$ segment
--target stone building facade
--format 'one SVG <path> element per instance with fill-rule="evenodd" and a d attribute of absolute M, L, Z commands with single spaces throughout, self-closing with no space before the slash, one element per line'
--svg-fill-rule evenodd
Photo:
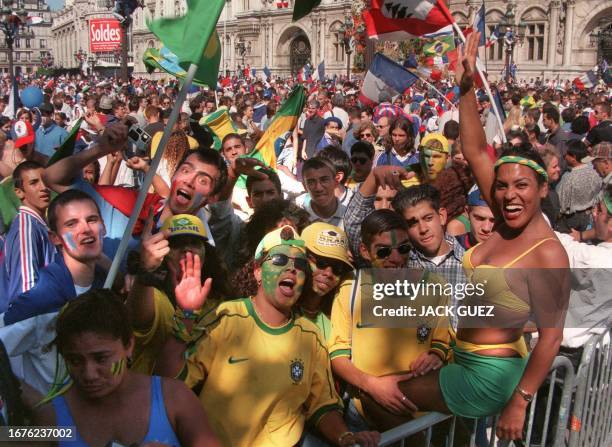
<path fill-rule="evenodd" d="M 35 73 L 43 64 L 43 60 L 48 57 L 51 47 L 51 36 L 52 14 L 45 0 L 23 0 L 21 3 L 28 12 L 28 16 L 35 16 L 43 18 L 43 22 L 31 27 L 32 35 L 30 38 L 23 37 L 16 39 L 13 45 L 15 73 Z M 8 59 L 8 48 L 4 38 L 4 34 L 0 33 L 0 73 L 8 73 L 9 68 Z M 16 7 L 18 2 L 4 1 L 5 5 Z"/>
<path fill-rule="evenodd" d="M 294 72 L 308 60 L 314 67 L 324 60 L 327 74 L 346 73 L 347 62 L 339 29 L 356 1 L 338 0 L 322 0 L 321 5 L 308 16 L 292 24 L 293 0 L 227 0 L 217 28 L 222 44 L 221 71 L 232 73 L 246 65 L 259 70 L 266 66 L 275 74 L 284 75 Z M 591 39 L 592 32 L 612 27 L 612 2 L 597 0 L 543 0 L 539 3 L 528 0 L 488 0 L 486 4 L 486 17 L 487 35 L 503 18 L 510 2 L 513 8 L 516 23 L 523 21 L 526 25 L 526 34 L 522 43 L 514 48 L 513 59 L 517 65 L 519 78 L 571 78 L 595 65 L 598 58 L 598 44 Z M 108 16 L 107 0 L 69 0 L 66 8 L 55 17 L 53 26 L 54 56 L 65 67 L 75 66 L 74 52 L 80 47 L 86 50 L 88 41 L 86 19 L 96 15 Z M 160 45 L 146 27 L 146 19 L 185 14 L 185 0 L 144 0 L 144 8 L 137 11 L 134 17 L 131 39 L 134 56 L 134 73 L 141 76 L 146 73 L 141 58 L 145 48 Z M 450 0 L 449 7 L 459 24 L 463 26 L 471 22 L 481 4 L 482 0 Z M 501 40 L 486 50 L 486 62 L 491 78 L 499 77 L 505 62 L 505 50 Z M 612 62 L 610 44 L 604 51 Z"/>

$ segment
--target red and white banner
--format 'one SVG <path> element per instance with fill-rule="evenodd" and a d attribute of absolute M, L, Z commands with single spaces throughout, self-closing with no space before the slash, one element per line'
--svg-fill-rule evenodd
<path fill-rule="evenodd" d="M 105 52 L 111 52 L 121 47 L 122 33 L 123 31 L 118 20 L 113 18 L 107 19 L 90 19 L 89 24 L 90 51 L 94 53 Z"/>
<path fill-rule="evenodd" d="M 422 36 L 426 34 L 435 33 L 452 24 L 451 17 L 442 0 L 372 0 L 370 9 L 366 10 L 363 14 L 367 29 L 367 33 L 370 38 L 385 40 L 400 40 Z"/>

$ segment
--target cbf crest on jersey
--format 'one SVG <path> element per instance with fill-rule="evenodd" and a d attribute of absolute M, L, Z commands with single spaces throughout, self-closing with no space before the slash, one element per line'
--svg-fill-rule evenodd
<path fill-rule="evenodd" d="M 290 365 L 290 376 L 294 384 L 298 384 L 302 381 L 304 373 L 304 367 L 303 363 L 301 359 L 293 359 Z"/>

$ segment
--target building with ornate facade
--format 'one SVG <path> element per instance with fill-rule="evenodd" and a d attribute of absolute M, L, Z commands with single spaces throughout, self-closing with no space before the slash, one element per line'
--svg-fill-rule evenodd
<path fill-rule="evenodd" d="M 293 0 L 227 0 L 217 28 L 222 44 L 221 70 L 232 73 L 247 65 L 258 70 L 266 66 L 275 74 L 284 75 L 294 73 L 308 61 L 314 66 L 325 60 L 326 74 L 346 73 L 347 55 L 344 51 L 342 25 L 359 0 L 325 0 L 307 17 L 292 24 Z M 602 55 L 612 61 L 612 43 L 609 39 L 602 41 L 593 38 L 599 30 L 612 29 L 612 2 L 597 0 L 543 0 L 539 3 L 528 0 L 491 0 L 486 2 L 486 25 L 489 33 L 511 13 L 511 22 L 524 24 L 525 35 L 512 51 L 512 57 L 518 68 L 518 78 L 570 78 L 593 67 Z M 64 67 L 76 66 L 74 51 L 88 46 L 87 21 L 88 17 L 109 16 L 107 0 L 69 0 L 65 9 L 54 17 L 53 31 L 54 57 Z M 134 75 L 146 75 L 141 56 L 146 48 L 161 45 L 146 27 L 146 19 L 185 14 L 185 0 L 144 0 L 144 8 L 135 12 L 131 38 L 134 57 Z M 461 27 L 470 23 L 483 1 L 475 0 L 450 0 L 449 7 Z M 486 50 L 486 63 L 491 78 L 499 77 L 505 61 L 504 39 L 500 39 Z"/>
<path fill-rule="evenodd" d="M 118 52 L 92 53 L 89 47 L 89 20 L 99 18 L 110 18 L 114 2 L 107 0 L 66 0 L 65 7 L 61 10 L 53 13 L 53 24 L 51 28 L 52 40 L 52 52 L 55 63 L 55 67 L 63 69 L 73 69 L 86 68 L 85 72 L 91 73 L 91 70 L 102 71 L 108 74 L 120 67 L 120 56 Z M 131 47 L 129 48 L 129 65 L 133 67 Z"/>
<path fill-rule="evenodd" d="M 22 0 L 21 2 L 13 1 L 4 1 L 3 5 L 11 6 L 17 9 L 19 3 L 23 6 L 30 16 L 42 17 L 43 21 L 35 26 L 30 27 L 31 35 L 23 37 L 17 38 L 13 45 L 15 73 L 34 73 L 47 62 L 49 53 L 51 46 L 51 33 L 52 15 L 47 4 L 46 0 Z M 0 71 L 7 74 L 9 70 L 8 55 L 8 48 L 3 34 L 0 32 Z"/>

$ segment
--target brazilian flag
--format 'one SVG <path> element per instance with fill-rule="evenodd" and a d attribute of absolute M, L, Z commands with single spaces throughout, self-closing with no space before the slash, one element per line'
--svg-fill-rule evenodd
<path fill-rule="evenodd" d="M 454 35 L 450 35 L 448 36 L 440 37 L 432 40 L 428 43 L 423 46 L 423 54 L 427 56 L 436 57 L 440 57 L 444 56 L 447 52 L 451 51 L 455 48 Z"/>

